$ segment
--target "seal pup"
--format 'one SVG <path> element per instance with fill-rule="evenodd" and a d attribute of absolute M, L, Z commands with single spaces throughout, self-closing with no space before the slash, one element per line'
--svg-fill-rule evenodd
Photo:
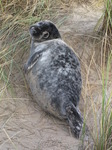
<path fill-rule="evenodd" d="M 31 42 L 31 46 L 30 55 L 27 62 L 24 66 L 25 75 L 33 96 L 36 101 L 37 101 L 38 105 L 44 109 L 44 111 L 45 111 L 61 119 L 66 120 L 67 120 L 71 128 L 71 130 L 76 138 L 79 138 L 80 133 L 82 128 L 83 122 L 79 109 L 78 110 L 78 105 L 80 98 L 82 83 L 80 67 L 80 65 L 79 61 L 77 57 L 73 51 L 61 38 L 61 36 L 57 28 L 51 21 L 45 20 L 46 21 L 41 21 L 34 24 L 29 29 L 32 40 Z"/>

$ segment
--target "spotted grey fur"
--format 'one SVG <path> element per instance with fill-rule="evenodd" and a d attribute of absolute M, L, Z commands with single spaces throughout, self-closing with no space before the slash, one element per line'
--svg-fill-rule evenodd
<path fill-rule="evenodd" d="M 48 21 L 42 21 L 35 24 L 30 27 L 30 33 L 32 38 L 30 54 L 29 58 L 27 62 L 24 67 L 25 73 L 26 78 L 34 98 L 37 102 L 45 111 L 50 113 L 59 118 L 67 120 L 71 128 L 74 135 L 74 136 L 78 138 L 83 124 L 83 120 L 81 116 L 80 111 L 77 109 L 80 98 L 82 83 L 80 67 L 80 64 L 78 59 L 71 48 L 62 40 L 59 32 L 55 25 L 52 22 Z"/>

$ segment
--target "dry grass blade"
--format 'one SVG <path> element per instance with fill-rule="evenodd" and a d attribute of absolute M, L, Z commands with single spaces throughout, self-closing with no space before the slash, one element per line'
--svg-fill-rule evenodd
<path fill-rule="evenodd" d="M 9 140 L 12 144 L 15 149 L 16 150 L 17 150 L 17 149 L 15 145 L 8 134 L 6 130 L 3 128 L 3 130 Z"/>
<path fill-rule="evenodd" d="M 2 148 L 4 144 L 8 142 L 10 140 L 13 145 L 13 147 L 16 149 L 14 150 L 18 150 L 17 149 L 11 139 L 13 139 L 16 135 L 20 133 L 20 131 L 19 131 L 10 137 L 9 136 L 5 129 L 3 129 L 3 130 L 6 135 L 8 139 L 5 141 L 0 145 L 0 150 Z"/>

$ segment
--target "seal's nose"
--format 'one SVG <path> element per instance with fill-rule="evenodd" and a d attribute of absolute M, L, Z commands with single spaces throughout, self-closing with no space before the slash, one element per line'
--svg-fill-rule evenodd
<path fill-rule="evenodd" d="M 37 31 L 35 27 L 33 26 L 31 26 L 30 29 L 31 32 L 36 33 Z"/>
<path fill-rule="evenodd" d="M 40 30 L 38 26 L 36 25 L 32 25 L 34 26 L 31 26 L 29 30 L 31 31 L 29 32 L 36 33 L 40 32 Z"/>
<path fill-rule="evenodd" d="M 31 35 L 32 36 L 36 36 L 40 35 L 41 31 L 40 30 L 36 25 L 32 25 L 29 30 L 29 31 Z"/>
<path fill-rule="evenodd" d="M 35 30 L 35 27 L 33 26 L 31 26 L 30 29 Z"/>

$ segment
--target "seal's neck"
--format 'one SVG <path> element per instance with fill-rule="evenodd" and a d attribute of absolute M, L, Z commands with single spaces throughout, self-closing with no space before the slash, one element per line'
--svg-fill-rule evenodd
<path fill-rule="evenodd" d="M 30 57 L 33 53 L 34 54 L 36 48 L 39 43 L 35 41 L 32 40 L 31 42 L 30 55 Z"/>

